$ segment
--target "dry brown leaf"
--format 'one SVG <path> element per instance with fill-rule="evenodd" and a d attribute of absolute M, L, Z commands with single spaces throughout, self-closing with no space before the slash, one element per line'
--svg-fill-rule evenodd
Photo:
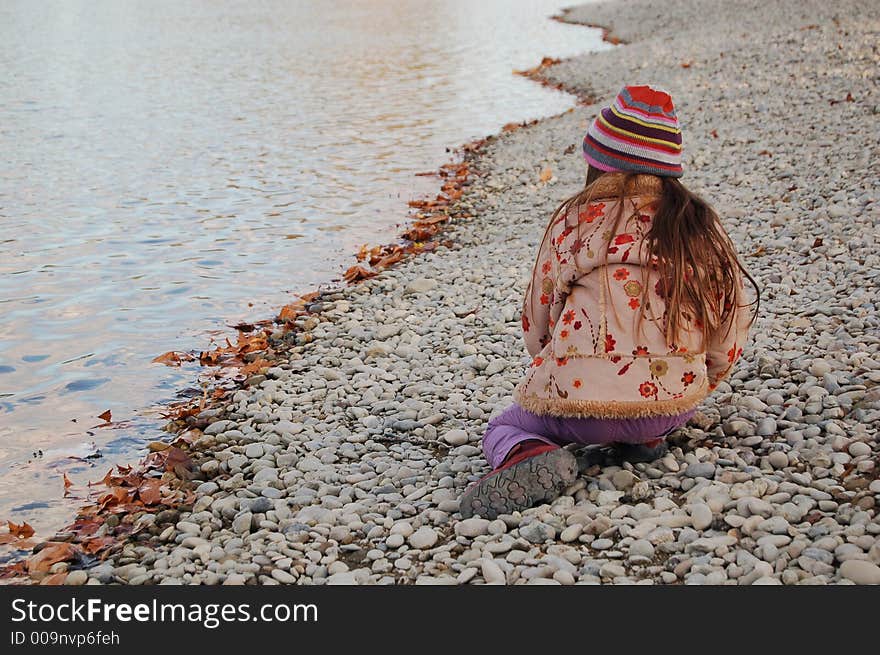
<path fill-rule="evenodd" d="M 361 266 L 354 265 L 343 273 L 343 279 L 350 283 L 353 283 L 360 280 L 370 278 L 376 275 L 378 273 L 366 269 Z"/>
<path fill-rule="evenodd" d="M 48 572 L 55 563 L 72 560 L 77 556 L 77 548 L 73 544 L 61 542 L 63 543 L 51 543 L 27 560 L 28 573 L 43 572 Z"/>
<path fill-rule="evenodd" d="M 152 360 L 153 363 L 159 363 L 171 366 L 176 366 L 180 365 L 182 361 L 181 357 L 177 353 L 173 351 L 169 351 L 157 357 Z"/>
<path fill-rule="evenodd" d="M 138 495 L 141 501 L 146 505 L 154 505 L 160 503 L 162 496 L 161 489 L 162 485 L 162 481 L 158 479 L 148 479 L 143 482 L 138 489 Z"/>
<path fill-rule="evenodd" d="M 109 409 L 99 415 L 97 417 L 106 422 L 110 422 L 111 420 L 112 415 L 111 410 L 109 410 Z"/>
<path fill-rule="evenodd" d="M 180 479 L 188 479 L 192 465 L 192 461 L 189 455 L 179 448 L 173 446 L 163 452 L 164 458 L 164 466 L 166 471 L 173 471 Z"/>
<path fill-rule="evenodd" d="M 66 572 L 61 572 L 47 576 L 40 581 L 40 585 L 48 585 L 52 586 L 63 585 L 67 577 L 68 573 Z"/>
<path fill-rule="evenodd" d="M 86 539 L 82 542 L 84 552 L 93 555 L 117 543 L 117 539 L 111 537 L 105 536 L 103 537 L 97 537 Z"/>
<path fill-rule="evenodd" d="M 540 177 L 540 182 L 547 182 L 552 178 L 553 174 L 552 170 L 549 166 L 541 172 Z"/>
<path fill-rule="evenodd" d="M 248 376 L 260 373 L 262 370 L 271 366 L 272 362 L 266 359 L 258 358 L 258 359 L 248 364 L 241 369 L 241 373 Z"/>
<path fill-rule="evenodd" d="M 295 304 L 290 304 L 283 306 L 279 314 L 278 319 L 281 322 L 289 322 L 294 321 L 302 310 L 302 307 Z"/>
<path fill-rule="evenodd" d="M 9 529 L 9 533 L 20 538 L 27 538 L 32 536 L 35 531 L 26 521 L 21 524 L 16 524 L 10 521 L 6 521 Z"/>

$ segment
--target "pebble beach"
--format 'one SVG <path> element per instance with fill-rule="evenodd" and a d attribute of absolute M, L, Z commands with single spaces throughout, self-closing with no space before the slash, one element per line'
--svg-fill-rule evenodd
<path fill-rule="evenodd" d="M 449 245 L 410 259 L 365 281 L 325 293 L 262 378 L 204 413 L 205 428 L 195 444 L 199 476 L 191 511 L 172 509 L 139 515 L 136 534 L 98 566 L 68 571 L 67 584 L 716 584 L 880 584 L 880 329 L 878 314 L 880 177 L 880 7 L 875 1 L 633 1 L 577 6 L 562 19 L 606 28 L 621 46 L 564 61 L 541 72 L 548 82 L 596 102 L 490 139 L 468 162 L 475 174 L 450 211 Z M 506 407 L 529 361 L 522 339 L 519 308 L 544 225 L 556 205 L 584 184 L 580 142 L 589 120 L 625 84 L 649 83 L 671 91 L 683 124 L 685 184 L 714 203 L 745 264 L 762 288 L 761 313 L 735 374 L 705 401 L 688 425 L 670 438 L 670 453 L 647 465 L 605 461 L 598 450 L 579 452 L 580 478 L 555 502 L 493 520 L 460 517 L 457 500 L 468 485 L 489 471 L 479 446 L 486 422 Z"/>

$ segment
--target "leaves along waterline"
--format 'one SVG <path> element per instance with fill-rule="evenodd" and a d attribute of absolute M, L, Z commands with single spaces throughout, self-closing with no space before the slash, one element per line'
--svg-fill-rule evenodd
<path fill-rule="evenodd" d="M 295 302 L 283 306 L 274 319 L 232 326 L 238 331 L 235 344 L 228 338 L 210 350 L 198 352 L 168 351 L 152 361 L 173 367 L 194 362 L 212 370 L 201 375 L 203 391 L 199 399 L 170 404 L 162 415 L 170 421 L 165 430 L 177 435 L 171 443 L 156 441 L 149 444 L 150 454 L 136 467 L 118 465 L 97 482 L 88 484 L 87 504 L 81 508 L 74 522 L 49 540 L 34 544 L 32 527 L 23 528 L 10 523 L 9 533 L 0 534 L 0 545 L 8 544 L 16 551 L 33 550 L 31 556 L 0 569 L 0 578 L 23 583 L 64 584 L 68 570 L 87 568 L 122 548 L 125 540 L 148 528 L 151 523 L 142 521 L 141 516 L 168 510 L 189 510 L 195 500 L 192 479 L 203 478 L 192 458 L 198 451 L 197 441 L 202 433 L 196 418 L 201 412 L 225 398 L 229 392 L 247 383 L 250 377 L 264 374 L 276 358 L 277 332 L 288 335 L 297 331 L 297 321 L 309 315 L 313 301 L 320 299 L 321 291 L 301 295 Z M 363 245 L 355 255 L 358 263 L 343 273 L 343 279 L 350 284 L 372 277 L 410 256 L 435 250 L 440 245 L 451 246 L 451 241 L 439 242 L 437 237 L 452 218 L 449 206 L 461 197 L 472 171 L 466 155 L 477 152 L 486 142 L 485 138 L 462 146 L 466 160 L 443 165 L 436 174 L 444 180 L 439 194 L 434 199 L 410 201 L 409 206 L 415 211 L 411 222 L 400 235 L 401 242 L 371 247 Z M 98 427 L 116 427 L 109 410 L 98 416 L 104 423 Z M 74 497 L 71 481 L 63 474 L 64 497 Z M 458 211 L 454 218 L 466 219 L 471 216 Z M 299 336 L 306 342 L 312 340 L 307 332 Z M 517 129 L 520 125 L 508 125 L 505 130 Z M 52 572 L 57 564 L 64 570 Z"/>

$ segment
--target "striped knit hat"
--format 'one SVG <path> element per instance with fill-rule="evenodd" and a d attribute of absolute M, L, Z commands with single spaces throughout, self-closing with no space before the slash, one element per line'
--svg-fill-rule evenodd
<path fill-rule="evenodd" d="M 614 172 L 632 172 L 674 177 L 682 177 L 681 156 L 681 131 L 672 100 L 668 93 L 645 86 L 627 86 L 622 89 L 610 107 L 604 108 L 590 126 L 584 139 L 583 146 L 584 157 L 590 165 L 603 171 Z"/>

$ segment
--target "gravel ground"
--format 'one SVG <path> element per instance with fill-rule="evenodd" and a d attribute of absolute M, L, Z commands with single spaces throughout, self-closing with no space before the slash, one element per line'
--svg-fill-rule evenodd
<path fill-rule="evenodd" d="M 591 105 L 494 139 L 474 164 L 480 172 L 455 210 L 475 216 L 452 226 L 453 247 L 415 259 L 324 299 L 323 311 L 301 322 L 313 339 L 294 348 L 259 385 L 237 393 L 201 437 L 203 482 L 192 513 L 146 514 L 140 539 L 100 566 L 75 574 L 75 582 L 254 584 L 504 584 L 803 584 L 880 583 L 878 444 L 880 361 L 877 308 L 880 153 L 880 5 L 873 1 L 630 2 L 575 8 L 567 19 L 611 27 L 629 45 L 565 62 L 547 71 L 552 80 L 606 103 L 623 83 L 653 83 L 671 90 L 684 125 L 686 183 L 711 198 L 765 294 L 762 313 L 738 370 L 672 440 L 671 453 L 652 464 L 597 466 L 585 455 L 580 478 L 556 502 L 495 520 L 459 519 L 458 497 L 470 482 L 488 470 L 478 446 L 487 420 L 506 406 L 527 362 L 519 324 L 519 305 L 543 226 L 553 206 L 583 183 L 580 137 L 597 108 Z M 555 177 L 542 183 L 539 174 L 549 166 Z"/>

